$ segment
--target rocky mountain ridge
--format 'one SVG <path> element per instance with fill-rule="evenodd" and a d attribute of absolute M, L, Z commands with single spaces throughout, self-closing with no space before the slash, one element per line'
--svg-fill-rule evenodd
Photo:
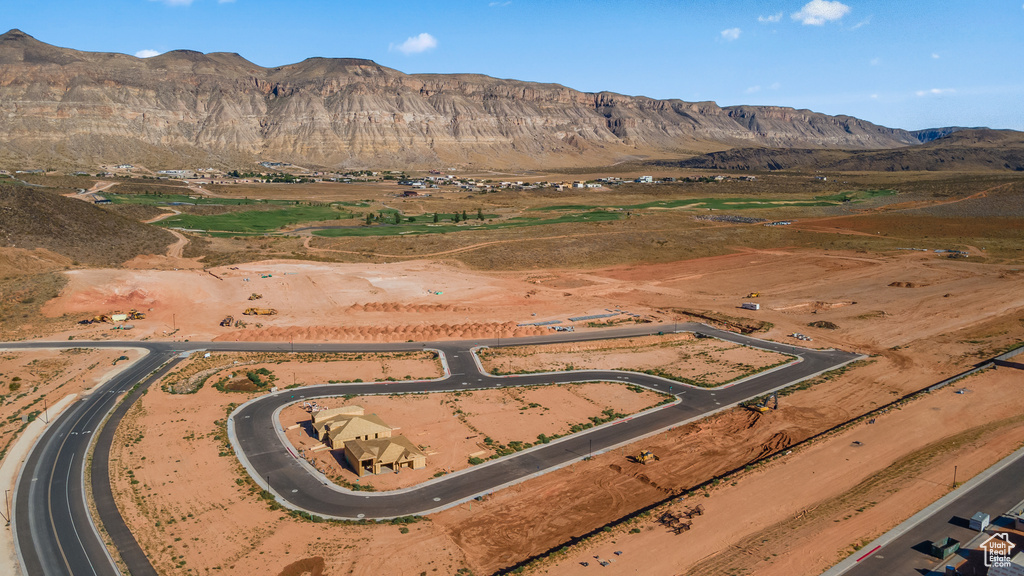
<path fill-rule="evenodd" d="M 322 167 L 459 166 L 525 168 L 604 164 L 641 157 L 679 157 L 736 147 L 881 149 L 920 144 L 916 135 L 846 116 L 832 116 L 784 107 L 754 106 L 720 107 L 712 102 L 691 102 L 578 91 L 559 85 L 506 80 L 471 74 L 405 74 L 367 60 L 315 58 L 276 68 L 263 68 L 235 54 L 179 50 L 144 59 L 122 54 L 83 52 L 45 44 L 15 29 L 0 36 L 0 163 L 93 166 L 97 164 L 129 162 L 159 168 L 205 165 L 234 166 L 263 159 Z"/>

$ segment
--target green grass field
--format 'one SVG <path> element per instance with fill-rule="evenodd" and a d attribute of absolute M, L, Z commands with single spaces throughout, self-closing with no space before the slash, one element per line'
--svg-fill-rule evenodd
<path fill-rule="evenodd" d="M 433 215 L 423 215 L 416 218 L 417 222 L 412 223 L 404 222 L 400 224 L 378 224 L 347 228 L 314 230 L 313 235 L 328 237 L 360 237 L 431 234 L 440 234 L 478 230 L 494 230 L 510 228 L 568 223 L 614 221 L 622 218 L 622 214 L 610 212 L 587 212 L 580 214 L 569 214 L 554 218 L 539 218 L 519 217 L 497 222 L 482 222 L 472 217 L 465 223 L 457 225 L 453 223 L 443 221 L 435 224 L 419 223 L 421 221 L 428 221 Z"/>
<path fill-rule="evenodd" d="M 349 220 L 355 216 L 349 212 L 343 212 L 329 206 L 292 206 L 281 210 L 257 211 L 248 211 L 214 215 L 194 215 L 182 214 L 170 217 L 157 223 L 158 226 L 230 233 L 265 233 L 274 232 L 286 226 L 307 222 L 318 222 L 336 220 Z"/>
<path fill-rule="evenodd" d="M 695 198 L 658 201 L 627 205 L 603 206 L 573 205 L 561 205 L 530 208 L 535 211 L 574 211 L 602 209 L 634 210 L 690 208 L 724 210 L 737 210 L 780 207 L 811 207 L 832 206 L 847 202 L 858 202 L 877 197 L 896 194 L 891 190 L 868 190 L 845 192 L 829 196 L 817 196 L 810 200 L 800 199 L 777 199 L 731 198 L 727 197 L 713 198 Z"/>

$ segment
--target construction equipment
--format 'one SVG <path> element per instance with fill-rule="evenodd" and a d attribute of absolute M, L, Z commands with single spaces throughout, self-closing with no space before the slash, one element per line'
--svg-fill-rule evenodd
<path fill-rule="evenodd" d="M 111 317 L 105 314 L 101 314 L 89 319 L 85 319 L 79 322 L 79 324 L 88 325 L 86 324 L 102 323 L 111 322 Z"/>
<path fill-rule="evenodd" d="M 758 292 L 751 292 L 745 297 L 750 298 L 756 298 L 760 296 L 760 293 Z"/>
<path fill-rule="evenodd" d="M 778 408 L 778 400 L 777 393 L 773 393 L 762 400 L 760 403 L 752 405 L 747 405 L 746 407 L 751 410 L 760 413 L 764 413 Z M 769 406 L 769 402 L 773 402 L 771 406 Z"/>
<path fill-rule="evenodd" d="M 643 450 L 633 457 L 633 460 L 638 463 L 646 465 L 647 462 L 651 460 L 659 460 L 661 459 L 650 450 Z"/>
<path fill-rule="evenodd" d="M 258 293 L 251 293 L 251 294 L 248 299 L 249 300 L 251 301 L 261 299 L 263 298 L 263 295 Z"/>
<path fill-rule="evenodd" d="M 225 327 L 231 327 L 231 326 L 234 321 L 234 320 L 233 316 L 228 315 L 230 316 L 226 316 L 220 323 L 220 326 Z"/>
<path fill-rule="evenodd" d="M 244 311 L 244 315 L 276 315 L 278 310 L 270 308 L 253 308 L 249 308 Z"/>
<path fill-rule="evenodd" d="M 132 320 L 140 320 L 145 319 L 146 316 L 145 313 L 140 312 L 135 309 L 131 309 L 127 315 L 127 319 Z"/>

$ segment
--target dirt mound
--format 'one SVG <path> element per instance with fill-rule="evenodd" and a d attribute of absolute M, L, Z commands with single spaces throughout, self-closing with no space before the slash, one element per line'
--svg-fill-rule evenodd
<path fill-rule="evenodd" d="M 443 304 L 426 304 L 410 305 L 392 302 L 371 302 L 360 304 L 354 304 L 349 307 L 347 311 L 354 312 L 420 313 L 441 312 L 457 312 L 469 310 L 468 308 Z"/>
<path fill-rule="evenodd" d="M 808 324 L 808 326 L 813 327 L 834 330 L 839 328 L 838 324 L 828 321 L 816 321 Z"/>
<path fill-rule="evenodd" d="M 504 323 L 473 323 L 429 325 L 365 326 L 266 327 L 257 329 L 247 329 L 216 337 L 216 341 L 363 341 L 383 342 L 406 341 L 430 341 L 434 340 L 486 338 L 541 335 L 548 332 L 542 327 L 517 327 L 513 322 Z"/>
<path fill-rule="evenodd" d="M 303 576 L 307 574 L 311 576 L 323 576 L 325 567 L 325 561 L 323 557 L 312 557 L 300 560 L 288 565 L 282 569 L 278 576 Z"/>

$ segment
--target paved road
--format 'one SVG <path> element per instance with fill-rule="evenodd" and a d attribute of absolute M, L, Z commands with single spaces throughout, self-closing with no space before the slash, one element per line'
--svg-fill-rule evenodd
<path fill-rule="evenodd" d="M 928 508 L 924 517 L 911 519 L 910 526 L 901 525 L 895 531 L 906 531 L 885 543 L 892 534 L 887 534 L 846 561 L 825 573 L 829 576 L 871 576 L 881 574 L 897 576 L 928 574 L 940 561 L 927 553 L 931 543 L 949 536 L 959 540 L 964 546 L 977 535 L 978 531 L 970 530 L 967 522 L 978 510 L 990 514 L 993 520 L 1024 500 L 1024 486 L 1020 480 L 1024 475 L 1024 452 L 1020 452 L 1008 462 L 1001 461 L 993 469 L 1004 466 L 986 479 L 964 486 L 960 494 L 953 494 L 951 501 L 938 503 Z"/>
<path fill-rule="evenodd" d="M 676 324 L 672 330 L 701 332 L 723 339 L 799 356 L 801 361 L 735 385 L 715 390 L 696 389 L 647 375 L 603 371 L 499 378 L 480 373 L 470 350 L 475 346 L 500 346 L 607 339 L 650 334 L 669 326 L 640 326 L 583 333 L 555 333 L 536 337 L 458 342 L 372 344 L 319 344 L 203 342 L 34 342 L 0 343 L 0 348 L 18 349 L 58 347 L 146 348 L 150 353 L 123 373 L 72 405 L 43 435 L 26 462 L 15 491 L 13 531 L 26 574 L 61 575 L 65 574 L 102 575 L 117 573 L 99 539 L 85 504 L 85 457 L 92 437 L 115 405 L 116 398 L 137 383 L 156 380 L 145 376 L 181 352 L 197 350 L 238 351 L 373 352 L 436 349 L 442 352 L 451 375 L 440 381 L 304 387 L 300 395 L 372 392 L 403 392 L 482 388 L 595 379 L 635 383 L 677 395 L 681 401 L 676 405 L 583 433 L 549 445 L 445 477 L 421 488 L 385 495 L 353 494 L 323 484 L 284 449 L 273 422 L 275 409 L 294 400 L 291 393 L 262 397 L 237 410 L 230 420 L 239 440 L 236 449 L 256 478 L 271 478 L 273 490 L 286 505 L 301 507 L 326 516 L 349 517 L 391 517 L 437 509 L 579 459 L 624 442 L 672 426 L 857 359 L 858 355 L 837 351 L 815 351 L 750 338 L 696 324 Z M 101 521 L 133 574 L 155 573 L 121 518 L 112 497 L 105 469 L 112 434 L 130 401 L 109 418 L 98 437 L 91 481 Z"/>
<path fill-rule="evenodd" d="M 13 529 L 23 568 L 27 574 L 84 574 L 97 575 L 116 574 L 89 516 L 85 499 L 85 459 L 89 444 L 121 392 L 129 389 L 165 361 L 167 355 L 149 354 L 88 396 L 75 402 L 44 434 L 24 465 L 15 491 Z"/>
<path fill-rule="evenodd" d="M 429 346 L 442 351 L 452 375 L 439 381 L 324 385 L 264 395 L 239 407 L 229 418 L 229 433 L 237 454 L 251 474 L 285 505 L 324 516 L 339 518 L 386 518 L 434 512 L 536 475 L 686 422 L 857 359 L 858 355 L 836 351 L 815 351 L 750 338 L 696 324 L 679 325 L 680 330 L 697 331 L 723 339 L 795 355 L 800 361 L 730 386 L 712 390 L 681 385 L 677 382 L 643 374 L 612 371 L 593 371 L 496 377 L 479 372 L 470 349 L 476 342 L 437 343 Z M 381 394 L 492 388 L 570 382 L 585 380 L 617 381 L 636 384 L 678 396 L 679 403 L 581 433 L 507 457 L 455 473 L 403 491 L 380 493 L 355 493 L 339 488 L 312 471 L 307 463 L 285 447 L 277 415 L 283 406 L 304 399 L 351 394 Z"/>

